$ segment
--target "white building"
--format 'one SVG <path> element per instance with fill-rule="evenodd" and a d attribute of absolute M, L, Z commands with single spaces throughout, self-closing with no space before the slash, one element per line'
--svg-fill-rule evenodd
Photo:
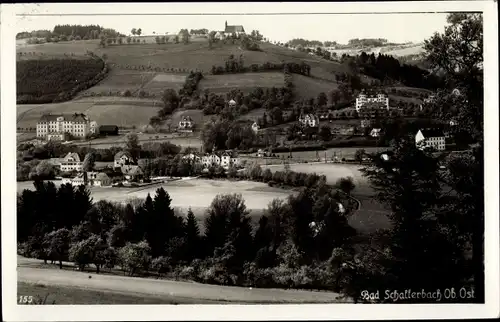
<path fill-rule="evenodd" d="M 356 110 L 359 114 L 359 112 L 365 104 L 370 103 L 377 103 L 381 104 L 382 107 L 388 110 L 389 110 L 389 100 L 388 96 L 382 93 L 378 93 L 377 95 L 368 95 L 365 93 L 360 93 L 356 99 Z"/>
<path fill-rule="evenodd" d="M 240 160 L 238 156 L 235 152 L 231 151 L 226 151 L 222 153 L 215 153 L 207 154 L 202 157 L 201 161 L 204 167 L 218 166 L 222 166 L 224 169 L 228 169 L 231 165 L 236 166 L 240 165 Z"/>
<path fill-rule="evenodd" d="M 381 131 L 381 129 L 379 128 L 373 128 L 370 133 L 370 136 L 373 137 L 380 137 Z"/>
<path fill-rule="evenodd" d="M 187 154 L 182 157 L 183 160 L 188 160 L 192 162 L 198 163 L 202 163 L 202 158 L 197 155 L 193 153 L 189 153 L 191 154 Z"/>
<path fill-rule="evenodd" d="M 309 127 L 318 127 L 319 125 L 319 118 L 317 115 L 311 114 L 301 114 L 299 118 L 299 123 L 301 123 L 301 125 Z"/>
<path fill-rule="evenodd" d="M 178 130 L 181 131 L 188 132 L 192 132 L 194 127 L 195 123 L 190 116 L 183 116 L 179 122 Z"/>
<path fill-rule="evenodd" d="M 120 168 L 124 166 L 124 165 L 128 165 L 134 162 L 130 154 L 126 152 L 122 151 L 121 151 L 117 153 L 114 158 L 114 168 Z"/>
<path fill-rule="evenodd" d="M 70 115 L 58 115 L 46 114 L 41 117 L 36 127 L 36 132 L 37 138 L 52 140 L 64 140 L 64 135 L 68 134 L 78 138 L 83 138 L 87 135 L 92 133 L 91 130 L 95 132 L 98 129 L 96 121 L 92 122 L 84 114 L 78 113 Z"/>
<path fill-rule="evenodd" d="M 229 104 L 229 107 L 234 108 L 232 107 L 236 107 L 237 104 L 236 101 L 235 101 L 232 99 L 231 99 L 228 104 Z"/>
<path fill-rule="evenodd" d="M 77 171 L 81 171 L 83 162 L 81 162 L 81 160 L 78 154 L 69 152 L 63 159 L 60 164 L 61 171 L 66 172 Z"/>
<path fill-rule="evenodd" d="M 255 122 L 254 122 L 251 127 L 251 128 L 254 133 L 258 133 L 258 132 L 260 128 L 260 126 Z"/>
<path fill-rule="evenodd" d="M 417 146 L 421 149 L 429 148 L 431 147 L 439 151 L 445 150 L 445 136 L 441 130 L 435 129 L 422 129 L 417 132 L 415 137 L 415 141 Z"/>

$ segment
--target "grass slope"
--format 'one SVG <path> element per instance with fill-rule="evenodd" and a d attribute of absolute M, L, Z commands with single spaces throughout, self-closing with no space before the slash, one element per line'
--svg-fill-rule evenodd
<path fill-rule="evenodd" d="M 192 304 L 218 303 L 215 301 L 201 300 L 184 298 L 180 298 L 172 296 L 146 296 L 143 294 L 134 295 L 108 291 L 97 291 L 84 289 L 76 287 L 72 287 L 56 286 L 23 282 L 18 282 L 17 292 L 19 296 L 32 296 L 34 301 L 40 300 L 44 300 L 46 305 L 79 305 L 130 304 Z"/>

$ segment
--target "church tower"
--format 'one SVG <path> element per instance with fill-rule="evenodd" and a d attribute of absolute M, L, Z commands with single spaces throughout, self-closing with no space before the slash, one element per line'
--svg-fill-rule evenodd
<path fill-rule="evenodd" d="M 225 21 L 225 28 L 227 28 L 227 21 Z"/>

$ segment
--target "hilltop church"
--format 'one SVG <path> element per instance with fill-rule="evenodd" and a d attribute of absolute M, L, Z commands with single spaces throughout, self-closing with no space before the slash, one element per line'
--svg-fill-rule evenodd
<path fill-rule="evenodd" d="M 225 25 L 225 30 L 223 31 L 219 31 L 216 36 L 221 36 L 228 37 L 234 35 L 238 36 L 246 33 L 243 26 L 241 25 L 228 25 L 226 20 Z"/>

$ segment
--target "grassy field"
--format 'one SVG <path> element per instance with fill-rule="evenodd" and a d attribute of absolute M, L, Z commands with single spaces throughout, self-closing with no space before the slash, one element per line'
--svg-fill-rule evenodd
<path fill-rule="evenodd" d="M 84 289 L 77 287 L 69 287 L 49 285 L 36 283 L 18 282 L 17 291 L 18 296 L 32 296 L 34 301 L 42 301 L 43 304 L 50 305 L 76 305 L 80 304 L 87 305 L 100 305 L 109 304 L 113 305 L 120 304 L 137 304 L 141 305 L 148 304 L 193 304 L 218 303 L 214 301 L 182 298 L 182 299 L 171 296 L 159 296 L 140 294 L 134 295 L 108 291 L 97 291 Z"/>
<path fill-rule="evenodd" d="M 47 113 L 60 114 L 85 113 L 91 120 L 95 120 L 99 124 L 111 124 L 119 126 L 134 126 L 138 127 L 149 124 L 149 119 L 156 114 L 160 107 L 150 100 L 144 101 L 138 104 L 133 100 L 126 99 L 123 101 L 115 98 L 114 100 L 107 98 L 101 101 L 100 97 L 93 99 L 85 99 L 61 103 L 47 104 L 30 104 L 17 106 L 17 127 L 23 128 L 32 127 L 36 127 L 36 124 L 42 115 Z M 144 107 L 145 102 L 150 103 Z"/>
<path fill-rule="evenodd" d="M 167 184 L 161 184 L 140 188 L 128 188 L 94 187 L 90 188 L 94 201 L 105 200 L 123 202 L 133 198 L 145 198 L 148 193 L 154 195 L 156 189 L 162 186 L 170 195 L 172 199 L 172 206 L 184 209 L 191 207 L 195 213 L 199 215 L 203 213 L 204 209 L 209 206 L 217 194 L 224 194 L 241 193 L 249 210 L 255 210 L 260 211 L 265 208 L 275 198 L 286 198 L 291 192 L 283 189 L 270 187 L 263 183 L 246 181 L 232 181 L 195 179 L 170 182 Z M 34 189 L 32 182 L 17 182 L 17 191 L 20 192 L 25 189 Z M 54 181 L 58 187 L 62 181 Z"/>
<path fill-rule="evenodd" d="M 284 84 L 284 78 L 283 73 L 275 72 L 265 72 L 261 73 L 230 74 L 224 75 L 205 75 L 199 84 L 199 89 L 202 91 L 206 89 L 210 90 L 210 92 L 219 93 L 225 93 L 233 89 L 239 89 L 244 92 L 249 92 L 258 87 L 266 88 L 277 87 L 282 87 Z"/>
<path fill-rule="evenodd" d="M 294 92 L 297 98 L 304 98 L 302 99 L 315 98 L 322 92 L 328 95 L 328 92 L 339 87 L 336 82 L 326 81 L 328 80 L 317 79 L 297 74 L 293 74 L 292 79 L 294 86 Z"/>
<path fill-rule="evenodd" d="M 84 55 L 88 50 L 94 51 L 98 48 L 100 40 L 84 40 L 80 41 L 70 41 L 54 43 L 48 43 L 36 45 L 22 45 L 20 42 L 16 48 L 16 52 L 20 53 L 34 53 L 40 55 L 55 57 L 60 57 L 66 54 Z M 36 56 L 32 57 L 36 59 Z"/>

